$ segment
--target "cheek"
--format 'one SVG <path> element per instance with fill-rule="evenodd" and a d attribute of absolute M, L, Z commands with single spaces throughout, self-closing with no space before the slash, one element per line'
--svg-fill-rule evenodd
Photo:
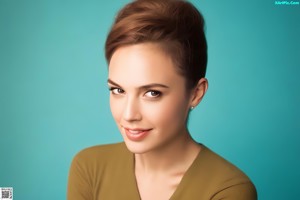
<path fill-rule="evenodd" d="M 121 115 L 121 108 L 117 101 L 110 97 L 110 108 L 113 118 L 117 121 L 120 119 Z"/>
<path fill-rule="evenodd" d="M 149 120 L 158 125 L 166 126 L 170 126 L 175 124 L 174 123 L 178 124 L 185 123 L 185 120 L 187 116 L 186 105 L 186 103 L 182 100 L 180 100 L 174 101 L 174 97 L 168 101 L 165 101 L 159 104 L 154 107 L 149 107 L 147 110 L 147 115 Z"/>

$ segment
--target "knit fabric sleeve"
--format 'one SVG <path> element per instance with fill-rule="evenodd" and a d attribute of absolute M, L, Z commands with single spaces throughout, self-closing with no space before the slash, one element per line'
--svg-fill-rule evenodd
<path fill-rule="evenodd" d="M 244 183 L 236 184 L 226 188 L 223 190 L 217 193 L 213 196 L 212 200 L 253 200 L 257 200 L 257 193 L 255 187 L 252 183 L 253 182 L 248 182 Z"/>
<path fill-rule="evenodd" d="M 67 192 L 67 200 L 92 200 L 93 198 L 92 192 L 91 189 L 91 184 L 89 178 L 88 172 L 86 167 L 82 161 L 80 157 L 80 154 L 77 154 L 74 158 L 71 164 L 70 171 L 69 169 L 69 174 Z"/>

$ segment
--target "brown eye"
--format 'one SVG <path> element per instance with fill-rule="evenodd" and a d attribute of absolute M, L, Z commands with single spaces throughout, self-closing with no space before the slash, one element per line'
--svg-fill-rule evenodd
<path fill-rule="evenodd" d="M 153 90 L 149 91 L 144 95 L 150 98 L 156 98 L 160 96 L 161 96 L 161 92 L 159 91 L 158 91 Z"/>
<path fill-rule="evenodd" d="M 119 88 L 110 88 L 110 90 L 112 93 L 112 94 L 116 95 L 120 95 L 124 93 L 125 91 L 123 89 Z"/>

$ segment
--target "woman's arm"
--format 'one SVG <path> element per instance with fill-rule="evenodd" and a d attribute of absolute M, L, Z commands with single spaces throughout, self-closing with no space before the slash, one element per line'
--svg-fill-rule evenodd
<path fill-rule="evenodd" d="M 221 191 L 217 193 L 213 196 L 212 200 L 257 200 L 257 193 L 254 185 L 250 182 L 245 182 L 247 183 L 243 183 L 235 185 L 228 187 Z"/>
<path fill-rule="evenodd" d="M 69 173 L 68 183 L 67 196 L 67 200 L 92 200 L 93 195 L 92 190 L 91 184 L 88 178 L 89 177 L 87 173 L 87 171 L 83 164 L 80 160 L 79 155 L 75 156 L 72 162 Z"/>

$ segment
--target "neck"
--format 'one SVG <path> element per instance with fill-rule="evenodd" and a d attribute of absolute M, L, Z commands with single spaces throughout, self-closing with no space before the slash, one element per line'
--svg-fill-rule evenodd
<path fill-rule="evenodd" d="M 187 169 L 192 163 L 195 159 L 201 149 L 199 144 L 198 144 L 191 138 L 190 134 L 186 130 L 186 134 L 182 134 L 181 138 L 178 138 L 166 145 L 154 151 L 149 152 L 141 154 L 135 154 L 135 163 L 136 171 L 153 174 L 169 172 L 171 173 L 175 171 L 176 174 L 179 171 L 186 171 Z"/>

